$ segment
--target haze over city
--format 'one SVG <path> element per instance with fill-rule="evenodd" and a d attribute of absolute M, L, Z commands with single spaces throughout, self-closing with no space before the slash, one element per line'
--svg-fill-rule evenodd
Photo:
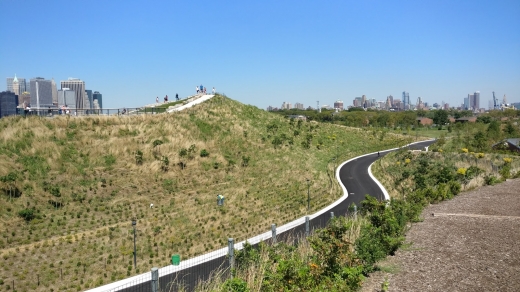
<path fill-rule="evenodd" d="M 0 10 L 19 13 L 5 13 L 1 19 L 0 37 L 7 42 L 0 49 L 0 76 L 4 79 L 15 75 L 28 79 L 39 77 L 61 81 L 73 76 L 86 82 L 86 88 L 102 92 L 104 108 L 138 107 L 155 102 L 156 97 L 162 99 L 165 95 L 186 97 L 195 93 L 194 86 L 202 84 L 241 102 L 265 109 L 270 105 L 279 106 L 284 102 L 301 103 L 306 107 L 342 100 L 350 106 L 354 98 L 364 95 L 368 98 L 383 102 L 389 94 L 398 97 L 406 90 L 414 104 L 418 97 L 430 104 L 446 102 L 453 106 L 460 106 L 468 95 L 480 90 L 481 105 L 486 108 L 494 90 L 500 100 L 505 93 L 509 102 L 520 102 L 520 1 L 418 1 L 330 1 L 326 3 L 293 1 L 228 2 L 202 1 L 177 2 L 159 1 L 151 3 L 147 1 L 93 1 L 73 3 L 59 0 L 45 2 L 30 0 L 26 1 L 0 1 Z M 6 90 L 4 81 L 0 91 Z"/>

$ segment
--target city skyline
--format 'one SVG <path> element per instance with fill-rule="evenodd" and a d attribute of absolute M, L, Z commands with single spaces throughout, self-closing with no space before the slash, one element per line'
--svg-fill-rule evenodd
<path fill-rule="evenodd" d="M 432 104 L 444 101 L 458 106 L 468 94 L 480 91 L 482 108 L 491 99 L 493 90 L 499 98 L 506 94 L 509 102 L 520 102 L 520 33 L 520 2 L 511 0 L 458 2 L 442 0 L 433 2 L 385 1 L 331 1 L 326 4 L 314 2 L 278 1 L 219 3 L 211 1 L 172 2 L 159 0 L 154 6 L 142 1 L 133 1 L 122 6 L 115 2 L 93 0 L 76 4 L 74 8 L 82 13 L 66 14 L 58 12 L 71 3 L 61 0 L 46 2 L 30 0 L 23 2 L 0 1 L 0 9 L 7 11 L 23 7 L 24 21 L 14 14 L 6 14 L 0 19 L 2 27 L 6 28 L 17 22 L 17 30 L 28 33 L 35 28 L 47 32 L 32 35 L 30 44 L 11 42 L 0 48 L 0 76 L 13 77 L 15 73 L 27 79 L 41 76 L 58 81 L 75 75 L 105 95 L 104 108 L 144 106 L 165 95 L 186 97 L 195 93 L 192 87 L 202 84 L 241 102 L 264 108 L 288 99 L 312 106 L 317 99 L 331 103 L 339 98 L 347 102 L 361 94 L 383 102 L 389 94 L 401 100 L 403 89 L 410 93 L 410 103 L 415 103 L 418 96 Z M 195 11 L 201 11 L 204 21 L 194 21 Z M 54 37 L 69 32 L 63 44 Z M 11 33 L 5 28 L 0 34 L 5 39 L 9 39 Z"/>

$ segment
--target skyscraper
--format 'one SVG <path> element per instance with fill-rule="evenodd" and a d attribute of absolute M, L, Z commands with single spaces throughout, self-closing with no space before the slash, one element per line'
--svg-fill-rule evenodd
<path fill-rule="evenodd" d="M 52 81 L 39 77 L 30 79 L 31 89 L 31 107 L 42 108 L 50 107 L 54 107 L 52 99 Z"/>
<path fill-rule="evenodd" d="M 59 82 L 61 83 L 61 89 L 67 88 L 75 92 L 75 100 L 76 108 L 79 109 L 90 109 L 90 106 L 88 102 L 88 98 L 86 97 L 85 86 L 85 82 L 79 79 L 75 78 L 68 78 L 68 80 Z"/>
<path fill-rule="evenodd" d="M 26 91 L 28 91 L 26 87 L 26 79 L 24 78 L 18 78 L 15 73 L 15 77 L 8 77 L 6 78 L 7 84 L 7 91 L 9 91 L 13 92 L 17 95 L 19 95 Z M 13 84 L 15 81 L 16 80 L 18 84 L 18 88 L 16 90 L 13 86 Z"/>
<path fill-rule="evenodd" d="M 5 116 L 12 115 L 16 114 L 18 104 L 18 100 L 15 95 L 14 92 L 8 91 L 3 91 L 5 92 L 0 92 L 0 118 Z"/>
<path fill-rule="evenodd" d="M 99 107 L 99 109 L 102 109 L 103 108 L 102 101 L 102 94 L 97 91 L 94 91 L 93 96 L 93 104 L 94 102 L 95 104 L 96 100 Z"/>
<path fill-rule="evenodd" d="M 58 107 L 66 106 L 67 107 L 71 109 L 77 108 L 76 107 L 76 96 L 74 91 L 70 90 L 59 90 L 57 91 L 58 99 Z"/>
<path fill-rule="evenodd" d="M 402 94 L 403 109 L 406 110 L 410 109 L 410 102 L 409 93 L 404 91 Z"/>
<path fill-rule="evenodd" d="M 52 78 L 51 82 L 52 88 L 52 101 L 54 105 L 57 105 L 58 103 L 58 96 L 56 84 L 53 78 Z"/>
<path fill-rule="evenodd" d="M 93 101 L 92 90 L 86 90 L 86 95 L 88 102 L 88 107 L 89 109 L 93 109 L 94 108 L 93 105 Z"/>
<path fill-rule="evenodd" d="M 477 91 L 473 94 L 468 94 L 468 98 L 469 102 L 470 110 L 476 111 L 480 109 L 480 93 L 481 92 Z"/>

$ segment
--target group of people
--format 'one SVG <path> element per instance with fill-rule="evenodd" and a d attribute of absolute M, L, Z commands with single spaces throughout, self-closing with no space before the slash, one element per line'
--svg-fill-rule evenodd
<path fill-rule="evenodd" d="M 169 99 L 167 94 L 164 98 L 164 103 L 168 102 Z M 159 103 L 159 97 L 156 97 L 156 103 Z M 178 94 L 176 94 L 176 95 L 176 99 L 178 102 L 179 98 Z"/>
<path fill-rule="evenodd" d="M 196 86 L 196 92 L 198 96 L 198 94 L 202 94 L 206 95 L 207 92 L 206 87 L 205 87 L 202 85 L 198 86 Z M 215 94 L 215 87 L 213 87 L 212 90 L 212 94 Z"/>

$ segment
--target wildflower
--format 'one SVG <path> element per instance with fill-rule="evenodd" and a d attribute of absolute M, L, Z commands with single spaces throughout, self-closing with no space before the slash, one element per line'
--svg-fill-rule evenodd
<path fill-rule="evenodd" d="M 463 148 L 461 149 L 463 153 L 468 153 L 469 150 L 467 148 Z"/>
<path fill-rule="evenodd" d="M 504 163 L 508 164 L 512 162 L 512 158 L 506 158 L 508 157 L 504 158 L 503 159 Z"/>
<path fill-rule="evenodd" d="M 406 165 L 407 163 L 408 165 L 411 161 L 411 159 L 407 158 L 405 160 Z"/>
<path fill-rule="evenodd" d="M 457 171 L 457 173 L 463 176 L 465 176 L 467 171 L 467 169 L 465 168 L 459 168 Z"/>

